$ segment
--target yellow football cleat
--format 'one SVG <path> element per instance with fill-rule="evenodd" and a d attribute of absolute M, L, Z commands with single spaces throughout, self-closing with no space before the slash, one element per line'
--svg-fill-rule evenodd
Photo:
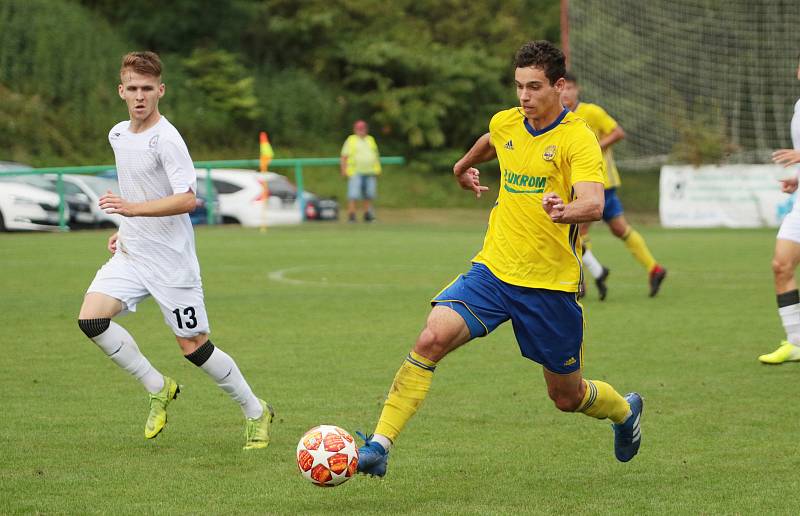
<path fill-rule="evenodd" d="M 759 361 L 765 364 L 779 364 L 792 361 L 800 361 L 800 347 L 794 345 L 787 341 L 782 341 L 780 347 L 772 353 L 762 355 L 758 357 Z"/>
<path fill-rule="evenodd" d="M 247 418 L 245 429 L 246 442 L 244 446 L 243 450 L 261 449 L 265 448 L 269 445 L 271 424 L 274 417 L 274 411 L 271 406 L 267 404 L 264 400 L 258 399 L 263 408 L 263 413 L 261 417 L 255 419 Z"/>
<path fill-rule="evenodd" d="M 166 408 L 171 401 L 176 398 L 180 391 L 180 387 L 174 379 L 164 376 L 164 387 L 157 393 L 149 395 L 150 410 L 145 428 L 145 438 L 150 439 L 155 438 L 161 431 L 164 427 L 167 421 L 167 413 Z"/>

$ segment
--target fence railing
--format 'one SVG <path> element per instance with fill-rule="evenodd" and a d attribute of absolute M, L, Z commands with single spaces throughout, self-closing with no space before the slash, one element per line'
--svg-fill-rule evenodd
<path fill-rule="evenodd" d="M 61 230 L 67 230 L 67 222 L 65 214 L 65 193 L 63 175 L 68 174 L 75 174 L 94 175 L 116 169 L 115 165 L 96 165 L 90 166 L 52 167 L 34 168 L 23 170 L 0 171 L 0 177 L 10 176 L 55 174 L 57 178 L 56 182 L 59 199 L 59 226 Z M 323 157 L 321 158 L 287 158 L 273 159 L 270 163 L 270 168 L 293 168 L 295 183 L 298 193 L 298 198 L 301 220 L 305 220 L 305 196 L 301 194 L 304 190 L 304 167 L 333 166 L 338 166 L 340 162 L 340 157 Z M 209 224 L 213 224 L 215 219 L 214 206 L 214 191 L 211 173 L 212 169 L 244 168 L 242 169 L 258 170 L 260 161 L 255 159 L 237 160 L 199 161 L 193 163 L 196 169 L 206 169 L 205 183 L 209 198 L 206 203 L 207 220 Z M 403 157 L 399 156 L 380 157 L 381 165 L 401 165 L 405 162 Z"/>

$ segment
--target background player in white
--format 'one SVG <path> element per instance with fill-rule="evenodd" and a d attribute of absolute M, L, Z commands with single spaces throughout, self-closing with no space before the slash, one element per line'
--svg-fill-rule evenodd
<path fill-rule="evenodd" d="M 784 219 L 778 232 L 772 264 L 779 313 L 787 337 L 774 352 L 759 356 L 761 362 L 767 364 L 779 364 L 784 362 L 800 360 L 800 295 L 795 277 L 795 271 L 800 263 L 800 203 L 795 202 L 793 209 Z M 797 100 L 791 122 L 791 136 L 794 150 L 784 149 L 776 151 L 773 155 L 773 161 L 788 166 L 799 161 L 792 158 L 797 158 L 800 151 L 800 100 Z M 792 193 L 798 189 L 798 168 L 792 177 L 781 181 L 783 192 Z M 795 73 L 800 81 L 800 62 Z"/>
<path fill-rule="evenodd" d="M 167 422 L 167 405 L 181 392 L 176 381 L 159 373 L 141 352 L 130 334 L 111 319 L 121 313 L 135 311 L 137 304 L 151 295 L 156 301 L 187 359 L 202 369 L 241 406 L 246 418 L 246 449 L 265 448 L 269 443 L 269 432 L 273 415 L 271 407 L 255 396 L 232 358 L 213 344 L 207 336 L 210 330 L 204 303 L 199 266 L 195 252 L 193 229 L 188 214 L 195 209 L 196 175 L 187 147 L 177 130 L 159 113 L 158 102 L 165 92 L 165 86 L 161 81 L 162 64 L 158 56 L 151 52 L 133 52 L 123 57 L 120 75 L 119 95 L 127 104 L 130 120 L 119 123 L 109 132 L 109 141 L 114 151 L 121 195 L 109 193 L 99 199 L 99 206 L 109 213 L 117 213 L 125 217 L 118 231 L 108 239 L 108 249 L 114 255 L 97 273 L 86 294 L 79 315 L 79 326 L 115 363 L 138 379 L 150 394 L 150 410 L 145 428 L 145 437 L 149 439 L 157 436 Z"/>

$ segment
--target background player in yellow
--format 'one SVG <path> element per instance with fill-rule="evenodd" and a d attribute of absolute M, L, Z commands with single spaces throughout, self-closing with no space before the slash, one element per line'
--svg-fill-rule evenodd
<path fill-rule="evenodd" d="M 395 376 L 375 431 L 359 450 L 358 472 L 379 476 L 386 474 L 389 450 L 426 396 L 437 364 L 450 352 L 477 337 L 485 336 L 502 323 L 511 320 L 521 355 L 542 365 L 548 393 L 558 409 L 613 421 L 616 457 L 623 462 L 632 459 L 639 449 L 642 399 L 636 392 L 623 397 L 605 382 L 584 380 L 582 375 L 583 313 L 576 296 L 583 276 L 578 238 L 578 223 L 600 219 L 603 207 L 603 158 L 597 140 L 586 123 L 561 105 L 560 94 L 564 84 L 565 65 L 563 53 L 546 40 L 524 44 L 516 54 L 514 78 L 520 106 L 499 112 L 490 120 L 489 129 L 454 166 L 454 173 L 460 186 L 479 195 L 488 188 L 480 184 L 480 173 L 473 165 L 498 158 L 502 175 L 499 194 L 491 215 L 482 250 L 472 259 L 472 268 L 435 295 L 426 325 Z"/>
<path fill-rule="evenodd" d="M 565 77 L 565 85 L 561 95 L 561 100 L 565 106 L 585 121 L 596 134 L 606 163 L 607 176 L 605 182 L 605 204 L 602 218 L 608 225 L 613 235 L 622 240 L 635 259 L 645 268 L 649 276 L 650 297 L 656 296 L 667 273 L 666 269 L 659 265 L 651 253 L 643 237 L 629 225 L 624 215 L 623 207 L 616 191 L 621 184 L 620 176 L 613 157 L 612 146 L 626 136 L 622 127 L 599 105 L 581 102 L 579 96 L 580 92 L 577 80 L 573 74 L 567 73 Z M 589 223 L 581 224 L 581 238 L 586 247 L 583 257 L 584 263 L 595 280 L 601 301 L 605 299 L 607 292 L 606 280 L 610 271 L 600 263 L 592 253 L 588 237 Z"/>

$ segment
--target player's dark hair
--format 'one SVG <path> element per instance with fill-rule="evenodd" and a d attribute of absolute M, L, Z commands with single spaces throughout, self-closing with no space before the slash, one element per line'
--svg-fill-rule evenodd
<path fill-rule="evenodd" d="M 547 40 L 538 40 L 525 43 L 517 52 L 514 59 L 514 64 L 515 68 L 535 67 L 543 70 L 551 85 L 566 75 L 565 57 L 561 50 Z"/>
<path fill-rule="evenodd" d="M 126 69 L 131 69 L 135 72 L 144 75 L 156 77 L 161 77 L 162 71 L 162 63 L 159 57 L 155 52 L 147 51 L 141 52 L 131 52 L 123 56 L 120 72 L 121 73 Z"/>
<path fill-rule="evenodd" d="M 578 83 L 577 77 L 572 73 L 568 71 L 563 75 L 565 81 L 570 82 L 574 84 Z"/>

